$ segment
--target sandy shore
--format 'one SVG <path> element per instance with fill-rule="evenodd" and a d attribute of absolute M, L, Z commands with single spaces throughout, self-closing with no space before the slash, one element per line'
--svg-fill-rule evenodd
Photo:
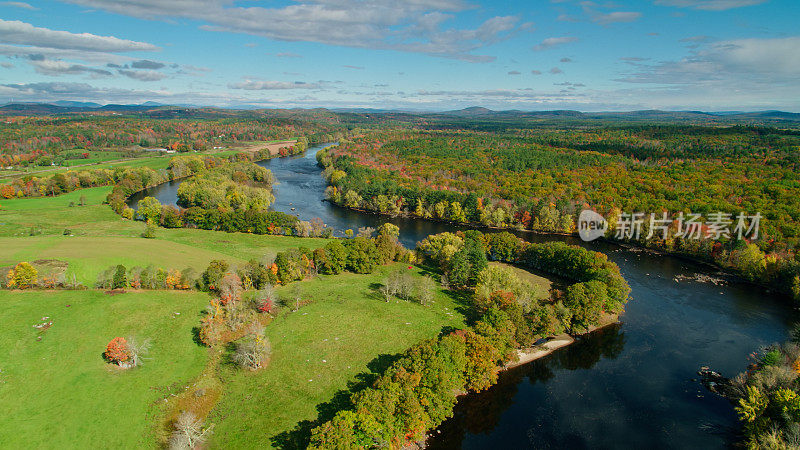
<path fill-rule="evenodd" d="M 545 342 L 532 348 L 517 350 L 519 356 L 519 360 L 515 362 L 511 362 L 507 364 L 502 368 L 503 370 L 517 367 L 548 355 L 559 349 L 569 345 L 575 342 L 575 337 L 565 333 L 556 336 Z M 600 324 L 590 327 L 584 334 L 588 334 L 599 329 L 619 322 L 617 315 L 608 314 L 601 317 Z"/>
<path fill-rule="evenodd" d="M 555 337 L 551 340 L 530 349 L 517 350 L 519 357 L 518 361 L 509 363 L 504 366 L 504 369 L 507 369 L 520 366 L 550 354 L 556 350 L 571 344 L 576 340 L 573 337 L 567 334 L 563 334 Z"/>

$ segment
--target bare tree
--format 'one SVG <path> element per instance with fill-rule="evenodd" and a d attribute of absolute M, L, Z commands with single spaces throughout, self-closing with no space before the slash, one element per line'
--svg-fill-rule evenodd
<path fill-rule="evenodd" d="M 381 294 L 387 303 L 391 300 L 391 298 L 394 294 L 393 289 L 388 285 L 388 281 L 383 284 L 382 284 L 380 288 L 378 289 L 380 294 Z"/>
<path fill-rule="evenodd" d="M 145 357 L 149 352 L 151 345 L 150 339 L 139 339 L 135 337 L 129 337 L 127 340 L 128 349 L 131 356 L 129 363 L 132 367 L 144 365 L 144 359 L 150 359 Z"/>
<path fill-rule="evenodd" d="M 417 282 L 416 291 L 416 299 L 421 305 L 426 306 L 430 304 L 433 300 L 435 287 L 435 283 L 433 279 L 429 276 L 424 276 Z"/>
<path fill-rule="evenodd" d="M 241 367 L 252 370 L 256 370 L 262 367 L 269 358 L 271 351 L 271 345 L 268 339 L 264 334 L 264 327 L 254 323 L 244 338 L 235 343 L 235 350 L 233 356 L 233 360 Z"/>
<path fill-rule="evenodd" d="M 205 443 L 212 431 L 212 427 L 203 428 L 203 421 L 195 416 L 192 412 L 187 411 L 180 414 L 174 424 L 175 429 L 170 437 L 169 444 L 169 449 L 194 449 Z"/>

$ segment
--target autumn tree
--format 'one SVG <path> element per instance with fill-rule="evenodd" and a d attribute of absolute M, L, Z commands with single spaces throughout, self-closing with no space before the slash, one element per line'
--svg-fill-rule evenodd
<path fill-rule="evenodd" d="M 25 289 L 36 285 L 37 281 L 38 272 L 32 265 L 27 262 L 21 262 L 7 272 L 7 286 L 11 288 Z"/>

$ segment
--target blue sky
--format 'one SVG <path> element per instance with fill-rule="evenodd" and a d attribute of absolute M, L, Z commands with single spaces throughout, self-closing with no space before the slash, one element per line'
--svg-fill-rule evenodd
<path fill-rule="evenodd" d="M 73 100 L 106 103 L 159 103 L 225 106 L 292 107 L 355 107 L 427 110 L 445 110 L 477 105 L 495 109 L 547 110 L 572 109 L 587 111 L 651 109 L 746 110 L 780 109 L 800 112 L 800 3 L 796 0 L 677 0 L 603 1 L 333 0 L 264 1 L 204 0 L 71 0 L 34 2 L 0 1 L 0 102 Z"/>

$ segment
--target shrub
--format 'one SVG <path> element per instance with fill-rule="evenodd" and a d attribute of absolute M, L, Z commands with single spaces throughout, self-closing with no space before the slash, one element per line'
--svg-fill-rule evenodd
<path fill-rule="evenodd" d="M 235 303 L 242 299 L 241 298 L 243 289 L 242 282 L 239 276 L 228 271 L 221 279 L 218 286 L 218 290 L 222 305 L 227 305 L 230 303 Z"/>
<path fill-rule="evenodd" d="M 112 283 L 112 289 L 122 289 L 127 286 L 127 282 L 126 269 L 124 265 L 117 265 L 113 276 Z"/>
<path fill-rule="evenodd" d="M 33 266 L 27 262 L 21 262 L 7 272 L 7 286 L 11 288 L 15 287 L 19 289 L 24 289 L 35 286 L 37 282 L 38 271 Z"/>
<path fill-rule="evenodd" d="M 246 336 L 235 343 L 235 349 L 232 357 L 233 361 L 241 367 L 251 370 L 256 370 L 262 368 L 268 360 L 271 353 L 271 345 L 267 337 L 265 336 L 263 327 L 253 327 Z"/>
<path fill-rule="evenodd" d="M 121 366 L 127 364 L 132 361 L 133 355 L 126 339 L 122 337 L 117 337 L 108 342 L 104 355 L 105 359 L 110 362 Z"/>
<path fill-rule="evenodd" d="M 156 237 L 156 227 L 153 222 L 149 221 L 145 224 L 145 227 L 141 235 L 141 237 L 148 239 L 152 239 Z"/>
<path fill-rule="evenodd" d="M 211 427 L 204 428 L 202 420 L 198 419 L 192 412 L 184 412 L 179 415 L 174 424 L 174 430 L 169 439 L 169 449 L 193 449 L 202 446 L 207 440 L 208 436 L 211 432 Z"/>
<path fill-rule="evenodd" d="M 353 272 L 363 274 L 372 273 L 379 260 L 378 252 L 374 242 L 364 237 L 356 237 L 355 239 L 348 241 L 347 246 L 348 251 L 347 264 L 347 268 Z"/>
<path fill-rule="evenodd" d="M 319 267 L 320 271 L 325 274 L 340 274 L 345 268 L 347 260 L 347 250 L 343 244 L 338 240 L 334 240 L 325 245 L 326 260 Z"/>
<path fill-rule="evenodd" d="M 205 290 L 216 290 L 219 283 L 228 270 L 229 266 L 227 262 L 223 260 L 212 260 L 209 265 L 200 277 L 201 286 L 200 287 Z"/>

